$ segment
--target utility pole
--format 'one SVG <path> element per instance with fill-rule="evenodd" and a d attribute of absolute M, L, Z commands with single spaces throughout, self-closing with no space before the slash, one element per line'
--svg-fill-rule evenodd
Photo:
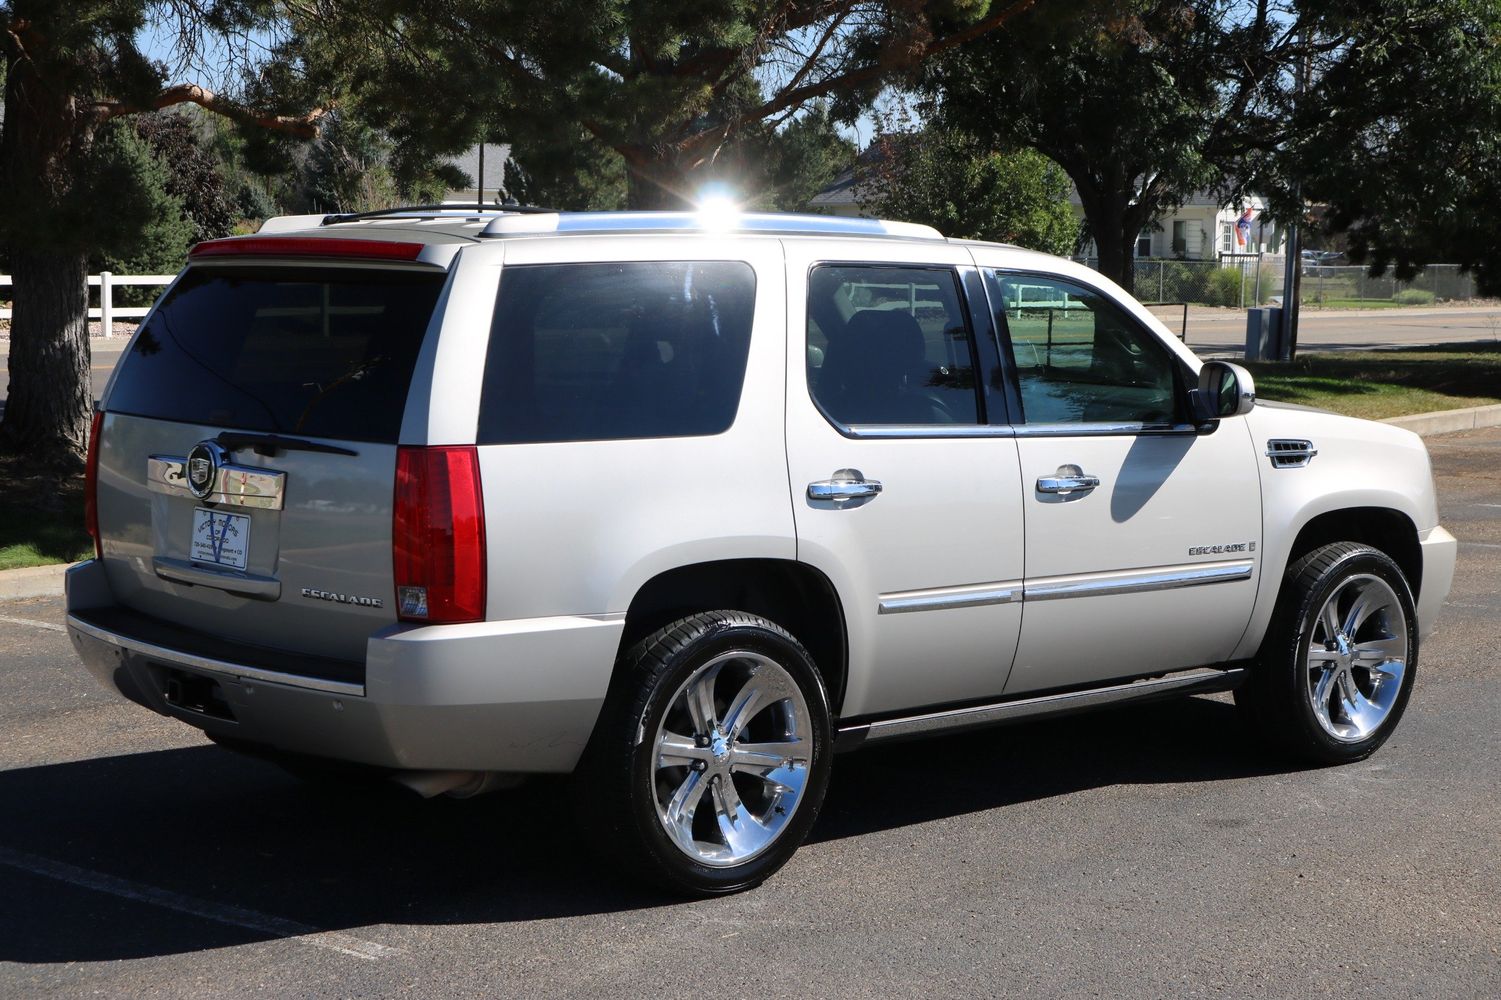
<path fill-rule="evenodd" d="M 1291 361 L 1295 358 L 1298 335 L 1298 322 L 1300 305 L 1301 243 L 1298 222 L 1296 218 L 1289 222 L 1287 230 L 1285 270 L 1279 351 L 1280 360 Z M 1310 72 L 1309 55 L 1305 52 L 1298 58 L 1296 85 L 1297 99 L 1303 95 Z M 1294 186 L 1293 200 L 1298 212 L 1302 212 L 1301 184 Z M 1300 43 L 1306 41 L 1306 28 L 1299 36 Z"/>
<path fill-rule="evenodd" d="M 484 178 L 485 174 L 484 167 L 485 144 L 482 140 L 478 145 L 478 170 L 476 208 L 479 212 L 485 209 L 484 199 Z"/>

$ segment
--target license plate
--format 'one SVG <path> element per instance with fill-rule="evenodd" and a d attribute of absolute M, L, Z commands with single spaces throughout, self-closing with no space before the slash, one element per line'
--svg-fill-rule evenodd
<path fill-rule="evenodd" d="M 193 512 L 193 530 L 190 549 L 190 559 L 194 562 L 227 567 L 242 570 L 246 569 L 250 530 L 250 516 L 197 508 Z"/>

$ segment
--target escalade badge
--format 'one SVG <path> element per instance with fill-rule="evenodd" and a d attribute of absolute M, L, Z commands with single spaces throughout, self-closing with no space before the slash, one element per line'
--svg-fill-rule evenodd
<path fill-rule="evenodd" d="M 215 492 L 218 466 L 220 462 L 220 448 L 211 442 L 199 442 L 188 454 L 186 461 L 186 476 L 188 489 L 197 499 L 206 500 Z"/>
<path fill-rule="evenodd" d="M 383 600 L 379 598 L 350 595 L 313 588 L 305 587 L 300 590 L 302 597 L 372 608 L 383 608 Z"/>

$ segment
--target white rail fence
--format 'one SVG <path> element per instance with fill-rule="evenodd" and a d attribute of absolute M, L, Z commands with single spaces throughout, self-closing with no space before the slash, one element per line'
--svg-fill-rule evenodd
<path fill-rule="evenodd" d="M 115 290 L 122 287 L 137 286 L 165 286 L 175 280 L 175 275 L 117 275 L 104 271 L 97 275 L 90 275 L 87 280 L 90 288 L 99 288 L 98 298 L 100 305 L 88 309 L 88 319 L 100 321 L 102 336 L 112 337 L 114 320 L 137 319 L 146 316 L 150 306 L 116 306 L 114 302 Z M 10 320 L 13 309 L 0 305 L 0 320 Z M 12 286 L 12 276 L 0 274 L 0 287 Z"/>

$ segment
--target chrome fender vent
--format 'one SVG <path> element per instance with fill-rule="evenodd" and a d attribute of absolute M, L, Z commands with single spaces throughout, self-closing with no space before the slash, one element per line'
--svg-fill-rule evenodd
<path fill-rule="evenodd" d="M 1311 441 L 1300 439 L 1269 439 L 1266 455 L 1270 458 L 1272 466 L 1279 469 L 1306 467 L 1318 453 Z"/>

